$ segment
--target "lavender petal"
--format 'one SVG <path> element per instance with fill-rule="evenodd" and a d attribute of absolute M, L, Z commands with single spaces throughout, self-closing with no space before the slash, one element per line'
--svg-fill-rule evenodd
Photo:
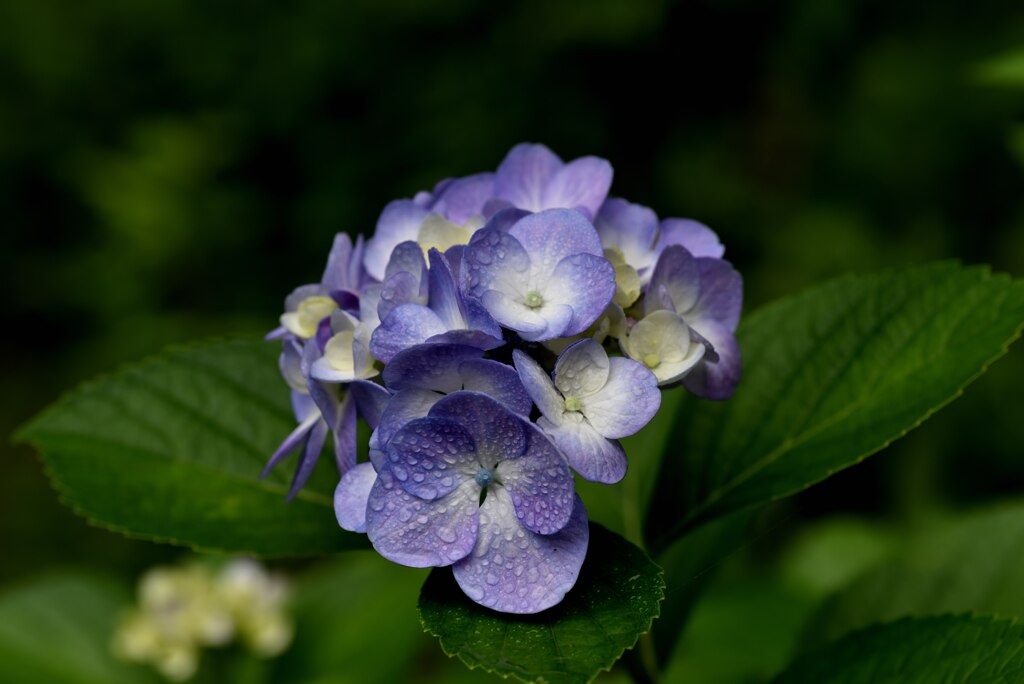
<path fill-rule="evenodd" d="M 530 614 L 539 612 L 559 603 L 574 585 L 585 557 L 589 539 L 589 530 L 585 509 L 578 497 L 569 523 L 556 534 L 544 536 L 527 531 L 520 525 L 508 492 L 502 486 L 490 489 L 480 510 L 478 540 L 471 553 L 452 567 L 456 581 L 469 598 L 482 605 L 506 613 Z"/>
<path fill-rule="evenodd" d="M 366 511 L 366 532 L 375 549 L 388 560 L 411 567 L 437 567 L 450 565 L 467 556 L 476 545 L 479 515 L 479 486 L 471 479 L 447 496 L 433 501 L 426 501 L 410 494 L 401 487 L 387 467 L 381 469 L 369 495 Z"/>
<path fill-rule="evenodd" d="M 344 473 L 335 490 L 334 499 L 334 509 L 340 526 L 347 531 L 362 533 L 366 532 L 366 512 L 369 495 L 377 476 L 372 464 L 367 462 L 358 464 Z"/>

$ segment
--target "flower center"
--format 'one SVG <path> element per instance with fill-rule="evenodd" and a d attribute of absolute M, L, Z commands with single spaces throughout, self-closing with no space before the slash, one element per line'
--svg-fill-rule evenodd
<path fill-rule="evenodd" d="M 565 398 L 565 411 L 580 411 L 582 405 L 579 399 L 573 396 Z"/>
<path fill-rule="evenodd" d="M 661 360 L 659 356 L 653 353 L 649 353 L 644 356 L 642 360 L 645 366 L 651 369 L 657 368 L 660 364 Z"/>
<path fill-rule="evenodd" d="M 524 304 L 531 309 L 536 309 L 541 307 L 544 302 L 542 295 L 537 291 L 529 291 L 524 298 Z"/>
<path fill-rule="evenodd" d="M 490 469 L 482 467 L 475 476 L 475 481 L 480 487 L 485 488 L 493 482 L 493 474 Z"/>

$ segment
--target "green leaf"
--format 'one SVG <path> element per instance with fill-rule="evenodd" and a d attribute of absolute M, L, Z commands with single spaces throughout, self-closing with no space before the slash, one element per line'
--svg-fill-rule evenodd
<path fill-rule="evenodd" d="M 1014 621 L 975 616 L 946 616 L 919 619 L 906 619 L 857 632 L 817 652 L 803 657 L 775 680 L 776 684 L 929 684 L 936 682 L 956 682 L 960 684 L 1016 684 L 1024 679 L 1024 628 Z"/>
<path fill-rule="evenodd" d="M 131 602 L 125 591 L 107 582 L 89 576 L 61 575 L 39 579 L 26 586 L 9 590 L 0 596 L 0 681 L 22 684 L 138 684 L 156 681 L 145 668 L 118 662 L 111 654 L 110 642 L 119 611 Z"/>
<path fill-rule="evenodd" d="M 912 615 L 918 616 L 971 611 L 1024 618 L 1024 502 L 1017 502 L 967 516 L 957 521 L 934 524 L 924 531 L 910 536 L 901 547 L 898 555 L 864 574 L 826 602 L 816 616 L 808 632 L 808 640 L 828 640 L 871 623 Z"/>
<path fill-rule="evenodd" d="M 258 474 L 272 451 L 296 425 L 288 405 L 289 392 L 277 372 L 277 346 L 256 340 L 238 340 L 179 348 L 80 388 L 32 421 L 18 436 L 38 446 L 53 481 L 69 505 L 97 524 L 134 536 L 204 548 L 267 555 L 315 554 L 367 545 L 363 537 L 341 531 L 335 520 L 331 492 L 338 475 L 329 457 L 317 467 L 319 474 L 292 503 L 284 503 L 292 468 L 288 460 L 261 482 Z"/>
<path fill-rule="evenodd" d="M 419 590 L 427 571 L 396 565 L 371 552 L 345 554 L 341 559 L 319 566 L 296 580 L 292 606 L 296 624 L 296 634 L 292 646 L 274 662 L 274 673 L 270 681 L 318 684 L 338 683 L 379 684 L 418 680 L 412 671 L 422 646 L 434 647 L 418 624 L 415 606 Z"/>
<path fill-rule="evenodd" d="M 588 554 L 576 585 L 560 604 L 537 615 L 517 616 L 494 612 L 471 601 L 459 589 L 449 569 L 435 569 L 424 584 L 419 605 L 424 628 L 439 639 L 445 654 L 459 657 L 466 665 L 527 682 L 547 682 L 551 684 L 571 684 L 588 682 L 608 668 L 649 629 L 663 598 L 664 583 L 661 571 L 640 549 L 596 524 L 592 524 Z"/>
<path fill-rule="evenodd" d="M 685 401 L 678 413 L 673 443 L 678 451 L 665 455 L 646 525 L 655 551 L 666 548 L 681 533 L 729 512 L 751 507 L 795 493 L 869 456 L 910 430 L 954 398 L 1018 337 L 1024 317 L 1024 282 L 951 263 L 941 263 L 869 275 L 842 278 L 769 306 L 749 317 L 738 332 L 744 355 L 745 376 L 734 398 L 722 403 Z"/>

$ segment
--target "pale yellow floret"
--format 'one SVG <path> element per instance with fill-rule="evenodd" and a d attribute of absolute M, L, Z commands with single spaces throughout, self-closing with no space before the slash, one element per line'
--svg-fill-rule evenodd
<path fill-rule="evenodd" d="M 483 223 L 482 217 L 471 217 L 464 226 L 449 221 L 435 213 L 431 213 L 425 218 L 420 227 L 417 237 L 417 241 L 426 255 L 432 247 L 442 252 L 454 246 L 467 244 L 471 236 Z"/>
<path fill-rule="evenodd" d="M 604 252 L 605 258 L 614 266 L 616 281 L 616 290 L 612 301 L 624 309 L 635 303 L 640 296 L 642 287 L 642 282 L 635 268 L 626 262 L 622 252 L 615 248 L 606 248 Z"/>
<path fill-rule="evenodd" d="M 283 326 L 298 337 L 305 339 L 312 337 L 316 334 L 317 326 L 322 319 L 331 315 L 338 307 L 334 299 L 326 296 L 316 295 L 304 299 L 298 306 L 296 311 L 283 314 L 280 319 Z"/>
<path fill-rule="evenodd" d="M 354 371 L 355 363 L 353 347 L 353 343 L 354 335 L 353 331 L 344 331 L 335 335 L 329 339 L 325 346 L 324 355 L 333 368 L 339 371 L 350 373 Z"/>
<path fill-rule="evenodd" d="M 577 397 L 571 396 L 566 397 L 564 402 L 566 411 L 580 411 L 582 407 L 581 401 Z"/>
<path fill-rule="evenodd" d="M 670 383 L 682 378 L 703 356 L 705 346 L 691 342 L 689 328 L 685 321 L 676 314 L 668 310 L 659 310 L 650 314 L 635 324 L 627 337 L 622 340 L 623 351 L 633 359 L 643 364 L 652 371 L 660 383 Z"/>

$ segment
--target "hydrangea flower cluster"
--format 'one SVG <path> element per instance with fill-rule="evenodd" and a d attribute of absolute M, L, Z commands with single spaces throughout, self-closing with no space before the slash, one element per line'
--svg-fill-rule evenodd
<path fill-rule="evenodd" d="M 586 480 L 612 484 L 624 478 L 628 461 L 619 440 L 637 432 L 659 411 L 662 388 L 680 384 L 698 396 L 721 400 L 732 395 L 740 376 L 740 354 L 734 335 L 741 309 L 742 283 L 714 232 L 694 220 L 660 219 L 648 208 L 608 196 L 613 172 L 608 161 L 588 156 L 565 163 L 544 145 L 522 144 L 513 148 L 495 171 L 441 181 L 433 190 L 386 205 L 369 240 L 337 235 L 321 282 L 297 288 L 286 300 L 280 326 L 267 337 L 282 340 L 281 371 L 290 386 L 297 426 L 268 461 L 267 471 L 292 452 L 300 451 L 290 497 L 304 486 L 330 433 L 341 478 L 334 499 L 341 528 L 366 533 L 377 552 L 394 562 L 415 567 L 451 566 L 460 588 L 477 603 L 508 613 L 536 613 L 558 603 L 575 583 L 588 547 L 588 524 L 584 505 L 574 491 L 574 472 Z M 357 463 L 356 424 L 359 415 L 372 427 L 367 462 Z"/>
<path fill-rule="evenodd" d="M 209 647 L 224 647 L 239 640 L 258 657 L 272 657 L 284 651 L 293 639 L 294 625 L 284 609 L 290 588 L 282 577 L 270 574 L 254 560 L 237 559 L 221 567 L 192 563 L 177 567 L 156 567 L 146 572 L 139 581 L 138 605 L 123 615 L 113 638 L 113 653 L 125 660 L 150 664 L 168 679 L 179 682 L 190 679 L 198 668 L 201 649 Z"/>

